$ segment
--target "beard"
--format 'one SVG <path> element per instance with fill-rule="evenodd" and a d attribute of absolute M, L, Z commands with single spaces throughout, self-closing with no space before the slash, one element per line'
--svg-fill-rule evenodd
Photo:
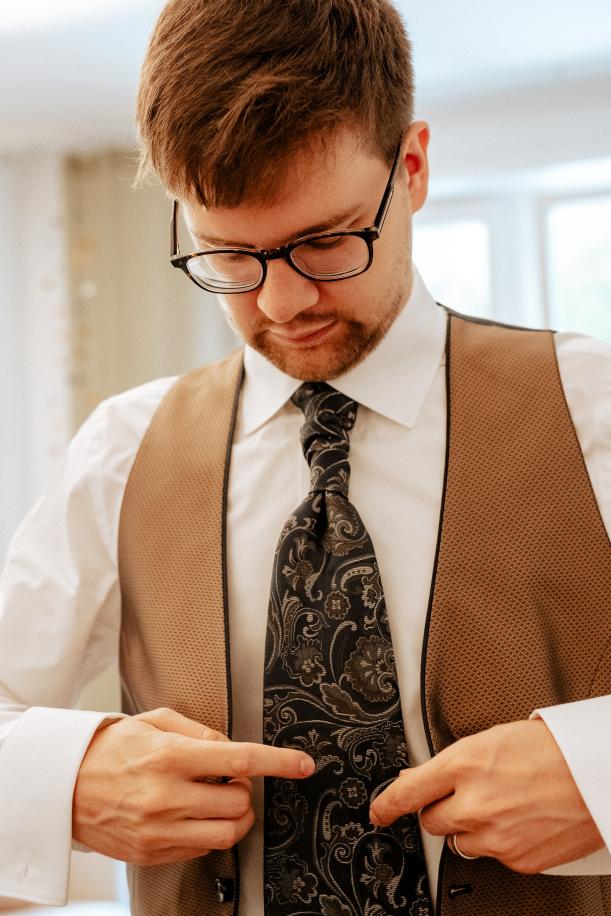
<path fill-rule="evenodd" d="M 314 326 L 335 320 L 337 324 L 329 331 L 329 339 L 311 347 L 291 350 L 277 343 L 272 335 L 263 330 L 254 334 L 250 345 L 280 370 L 293 377 L 305 381 L 323 381 L 336 378 L 348 371 L 359 363 L 378 345 L 390 326 L 396 314 L 388 322 L 372 327 L 363 322 L 331 313 L 321 316 L 308 316 L 308 320 L 302 322 L 303 333 L 307 333 L 309 323 Z"/>
<path fill-rule="evenodd" d="M 329 381 L 344 374 L 364 360 L 381 342 L 408 300 L 413 284 L 413 274 L 411 268 L 411 237 L 410 244 L 405 246 L 398 256 L 393 274 L 397 279 L 393 288 L 378 292 L 388 301 L 388 306 L 383 313 L 370 322 L 358 320 L 336 309 L 320 314 L 306 310 L 299 314 L 298 325 L 300 334 L 306 334 L 309 327 L 315 328 L 333 321 L 337 322 L 325 338 L 309 347 L 293 348 L 281 345 L 269 331 L 269 323 L 265 319 L 247 329 L 240 327 L 233 314 L 228 302 L 219 297 L 224 316 L 234 333 L 282 372 L 300 381 Z"/>

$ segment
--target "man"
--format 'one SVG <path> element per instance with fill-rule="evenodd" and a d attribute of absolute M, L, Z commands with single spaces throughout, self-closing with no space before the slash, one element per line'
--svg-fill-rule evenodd
<path fill-rule="evenodd" d="M 414 119 L 409 45 L 397 14 L 385 0 L 341 0 L 225 2 L 173 0 L 160 17 L 143 68 L 138 107 L 143 153 L 176 201 L 172 261 L 200 286 L 217 292 L 227 320 L 245 342 L 244 352 L 181 379 L 161 379 L 102 404 L 75 437 L 54 487 L 26 518 L 14 538 L 4 576 L 0 650 L 3 728 L 0 894 L 58 904 L 65 902 L 70 830 L 75 843 L 128 862 L 134 913 L 238 912 L 445 915 L 459 904 L 467 914 L 602 914 L 611 907 L 611 809 L 609 805 L 609 492 L 598 472 L 609 459 L 610 430 L 596 428 L 611 367 L 609 347 L 592 340 L 467 322 L 434 303 L 411 262 L 411 219 L 427 198 L 429 125 Z M 82 684 L 115 656 L 119 643 L 125 717 L 69 711 Z M 177 251 L 177 223 L 182 213 L 195 244 L 187 256 Z"/>

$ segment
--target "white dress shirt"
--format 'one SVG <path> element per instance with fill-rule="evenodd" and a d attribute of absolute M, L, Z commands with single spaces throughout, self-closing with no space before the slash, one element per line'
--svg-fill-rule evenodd
<path fill-rule="evenodd" d="M 71 805 L 75 777 L 91 736 L 107 714 L 72 710 L 82 687 L 117 657 L 121 611 L 117 564 L 119 517 L 125 485 L 140 443 L 158 405 L 176 378 L 158 379 L 105 401 L 93 412 L 72 441 L 51 487 L 24 518 L 12 541 L 0 585 L 0 895 L 58 905 L 66 901 L 71 841 Z M 437 539 L 445 457 L 446 416 L 445 365 L 446 314 L 433 300 L 415 269 L 411 297 L 380 345 L 360 364 L 332 384 L 361 405 L 351 437 L 351 497 L 372 537 L 384 586 L 397 667 L 410 763 L 415 767 L 429 759 L 420 703 L 421 650 Z M 232 452 L 228 499 L 228 580 L 235 740 L 261 741 L 263 662 L 268 597 L 274 552 L 283 523 L 307 493 L 310 474 L 298 440 L 303 414 L 289 401 L 300 382 L 281 372 L 246 346 L 245 373 Z M 539 710 L 561 750 L 607 846 L 585 859 L 549 870 L 548 874 L 611 874 L 611 696 Z M 558 334 L 555 346 L 567 400 L 606 530 L 611 532 L 611 345 L 577 334 Z M 256 825 L 239 847 L 242 887 L 239 916 L 262 916 L 261 780 L 255 780 Z M 444 838 L 422 832 L 433 900 Z"/>

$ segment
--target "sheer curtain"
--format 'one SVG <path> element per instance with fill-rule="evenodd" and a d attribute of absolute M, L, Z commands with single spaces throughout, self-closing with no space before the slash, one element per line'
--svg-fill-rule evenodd
<path fill-rule="evenodd" d="M 48 155 L 31 155 L 23 157 L 0 157 L 0 315 L 0 412 L 2 435 L 0 454 L 0 555 L 4 558 L 8 542 L 20 518 L 46 486 L 68 441 L 71 429 L 70 366 L 70 308 L 63 163 L 59 157 Z"/>
<path fill-rule="evenodd" d="M 130 188 L 135 171 L 134 154 L 129 151 L 67 157 L 39 154 L 0 157 L 0 366 L 0 412 L 2 435 L 0 454 L 0 557 L 4 558 L 9 541 L 20 519 L 45 489 L 71 436 L 102 399 L 156 377 L 178 374 L 224 355 L 237 344 L 212 297 L 196 287 L 180 272 L 171 269 L 168 262 L 170 202 L 156 185 L 134 193 Z"/>

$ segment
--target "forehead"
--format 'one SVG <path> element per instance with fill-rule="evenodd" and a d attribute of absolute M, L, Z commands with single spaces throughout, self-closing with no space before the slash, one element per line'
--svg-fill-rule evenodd
<path fill-rule="evenodd" d="M 373 219 L 388 176 L 388 165 L 364 150 L 352 135 L 344 134 L 317 157 L 312 151 L 292 157 L 289 161 L 282 189 L 274 194 L 274 199 L 268 204 L 246 202 L 234 208 L 207 208 L 188 202 L 180 202 L 185 223 L 196 239 L 218 243 L 248 244 L 263 248 L 271 248 L 312 231 L 318 231 L 319 227 L 334 228 L 339 224 L 330 225 L 338 216 L 355 219 L 367 215 Z"/>

